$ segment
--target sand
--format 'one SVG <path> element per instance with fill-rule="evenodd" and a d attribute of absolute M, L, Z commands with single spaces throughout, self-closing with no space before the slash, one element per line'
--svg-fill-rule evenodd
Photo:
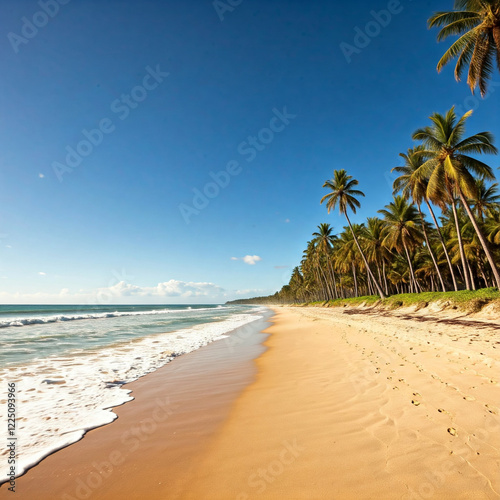
<path fill-rule="evenodd" d="M 268 324 L 263 321 L 257 321 L 236 330 L 231 338 L 214 342 L 202 348 L 177 358 L 163 367 L 125 386 L 136 399 L 113 410 L 119 416 L 112 424 L 89 431 L 80 441 L 49 456 L 17 480 L 15 494 L 7 490 L 7 483 L 0 487 L 0 499 L 33 500 L 73 500 L 77 499 L 122 500 L 177 498 L 184 489 L 191 469 L 210 438 L 224 422 L 236 397 L 255 379 L 256 368 L 252 360 L 264 351 L 262 341 L 267 337 L 259 331 Z"/>
<path fill-rule="evenodd" d="M 122 498 L 221 500 L 276 499 L 500 499 L 500 386 L 500 326 L 495 322 L 481 322 L 429 312 L 395 314 L 365 309 L 285 308 L 277 308 L 265 345 L 268 349 L 254 361 L 257 371 L 254 381 L 249 369 L 234 388 L 208 411 L 215 418 L 199 419 L 209 397 L 195 390 L 190 396 L 186 385 L 183 418 L 174 408 L 167 428 L 159 428 L 123 465 L 119 465 L 87 498 L 112 500 Z M 107 460 L 122 432 L 152 413 L 139 396 L 147 390 L 151 401 L 161 392 L 160 374 L 165 379 L 160 369 L 137 389 L 137 401 L 125 405 L 116 423 L 92 432 L 80 442 L 50 457 L 18 481 L 17 498 L 74 498 L 75 479 L 89 477 L 89 461 Z M 230 362 L 229 378 L 207 372 L 204 392 L 210 388 L 215 394 L 239 373 L 237 364 L 248 367 L 248 361 L 221 358 L 220 370 Z M 43 479 L 42 495 L 26 496 Z M 169 446 L 173 432 L 181 433 L 177 447 Z M 64 455 L 65 469 L 58 469 L 57 457 Z M 73 493 L 60 484 L 67 483 L 69 472 Z M 188 356 L 195 356 L 208 348 L 218 349 L 215 343 Z M 193 433 L 201 436 L 198 447 L 191 437 Z M 128 415 L 125 410 L 135 403 L 135 410 Z M 85 444 L 99 434 L 92 447 Z M 193 384 L 188 378 L 177 383 Z M 197 396 L 196 404 L 188 399 Z M 62 496 L 63 491 L 74 496 Z"/>
<path fill-rule="evenodd" d="M 283 308 L 278 311 L 267 342 L 269 350 L 257 360 L 259 375 L 257 381 L 237 400 L 228 420 L 203 457 L 190 489 L 180 498 L 193 499 L 399 499 L 403 498 L 470 499 L 500 498 L 500 425 L 497 406 L 500 402 L 499 375 L 499 330 L 492 324 L 470 325 L 454 319 L 453 324 L 436 322 L 425 316 L 404 319 L 399 315 L 382 314 L 363 309 L 342 311 L 318 308 Z"/>

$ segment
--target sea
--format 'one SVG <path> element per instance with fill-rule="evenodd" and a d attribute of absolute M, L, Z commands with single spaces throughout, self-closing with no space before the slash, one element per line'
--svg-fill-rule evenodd
<path fill-rule="evenodd" d="M 232 331 L 263 318 L 267 313 L 266 308 L 255 306 L 213 305 L 0 305 L 0 434 L 5 442 L 16 442 L 16 476 L 20 475 L 51 453 L 81 439 L 87 430 L 112 422 L 116 417 L 113 408 L 133 399 L 125 384 L 154 371 L 177 357 L 195 350 L 217 340 L 226 339 Z M 15 416 L 15 432 L 9 431 L 8 408 L 8 387 L 15 388 Z M 9 478 L 8 461 L 10 450 L 2 446 L 0 454 L 0 484 Z"/>

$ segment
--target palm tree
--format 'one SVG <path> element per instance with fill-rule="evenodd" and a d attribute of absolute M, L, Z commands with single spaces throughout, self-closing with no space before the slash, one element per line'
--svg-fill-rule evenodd
<path fill-rule="evenodd" d="M 359 236 L 361 229 L 358 224 L 353 224 L 352 232 L 349 227 L 344 227 L 342 233 L 340 233 L 337 243 L 336 248 L 337 253 L 336 264 L 341 274 L 352 275 L 352 283 L 355 298 L 359 296 L 358 277 L 357 269 L 359 264 L 359 252 L 354 239 L 354 235 Z"/>
<path fill-rule="evenodd" d="M 472 201 L 474 211 L 476 216 L 483 222 L 485 217 L 488 217 L 492 210 L 500 206 L 500 196 L 498 193 L 498 183 L 495 183 L 488 187 L 485 183 L 483 179 L 476 179 L 477 192 L 476 196 Z"/>
<path fill-rule="evenodd" d="M 332 247 L 334 243 L 336 238 L 333 233 L 333 229 L 331 225 L 326 223 L 323 223 L 318 226 L 318 232 L 314 232 L 313 235 L 314 239 L 312 240 L 320 249 L 322 253 L 326 259 L 328 271 L 330 273 L 330 277 L 333 281 L 333 295 L 336 300 L 337 296 L 337 289 L 335 274 L 332 268 L 331 261 L 331 255 Z"/>
<path fill-rule="evenodd" d="M 387 296 L 389 294 L 386 272 L 386 264 L 390 261 L 392 254 L 391 252 L 384 243 L 384 241 L 386 234 L 386 228 L 384 222 L 377 217 L 368 217 L 366 228 L 363 234 L 364 245 L 368 263 L 375 263 L 378 272 L 379 282 L 384 284 L 385 292 Z"/>
<path fill-rule="evenodd" d="M 360 203 L 355 196 L 364 196 L 364 193 L 353 188 L 358 185 L 358 181 L 349 176 L 345 170 L 334 170 L 334 177 L 322 185 L 332 191 L 321 198 L 321 204 L 326 200 L 328 213 L 338 205 L 340 212 L 345 216 L 352 234 L 365 265 L 368 274 L 373 281 L 381 298 L 386 298 L 379 283 L 375 279 L 357 238 L 353 230 L 351 223 L 347 214 L 348 207 L 356 214 L 356 209 L 360 207 Z"/>
<path fill-rule="evenodd" d="M 385 240 L 388 245 L 400 252 L 404 250 L 406 258 L 408 262 L 412 283 L 415 293 L 419 291 L 419 286 L 415 276 L 414 270 L 409 251 L 423 240 L 422 234 L 417 226 L 417 211 L 413 205 L 407 202 L 403 196 L 396 196 L 393 201 L 383 209 L 378 211 L 383 215 L 387 226 L 387 235 Z"/>
<path fill-rule="evenodd" d="M 320 258 L 321 256 L 318 248 L 314 241 L 310 241 L 307 243 L 307 247 L 303 254 L 303 264 L 311 267 L 313 277 L 318 286 L 321 287 L 322 294 L 316 298 L 324 300 L 328 300 L 329 296 L 328 290 L 324 273 L 321 268 Z"/>
<path fill-rule="evenodd" d="M 421 209 L 422 200 L 425 200 L 431 212 L 432 210 L 426 196 L 427 186 L 427 180 L 416 176 L 415 173 L 425 161 L 425 157 L 420 154 L 423 150 L 423 146 L 418 146 L 414 149 L 409 148 L 407 154 L 401 153 L 399 154 L 405 161 L 405 165 L 393 168 L 392 171 L 396 171 L 403 174 L 395 180 L 393 186 L 395 194 L 401 191 L 406 200 L 410 198 L 416 204 L 420 217 L 423 231 L 427 247 L 441 284 L 443 293 L 446 289 L 441 273 L 427 235 L 426 224 Z M 455 290 L 457 291 L 457 286 L 452 265 L 447 252 L 446 247 L 440 233 L 441 242 L 447 258 Z M 434 224 L 438 225 L 436 219 Z M 436 227 L 439 231 L 439 226 Z"/>
<path fill-rule="evenodd" d="M 490 265 L 498 287 L 500 288 L 500 275 L 487 244 L 486 240 L 473 214 L 466 197 L 473 199 L 477 196 L 477 186 L 471 171 L 481 178 L 492 181 L 494 177 L 491 167 L 467 154 L 497 154 L 497 150 L 493 144 L 493 135 L 488 132 L 482 132 L 463 139 L 465 132 L 465 123 L 472 111 L 467 112 L 458 121 L 453 106 L 445 116 L 435 113 L 430 118 L 433 125 L 417 130 L 413 135 L 413 139 L 422 141 L 426 148 L 418 153 L 428 158 L 417 171 L 417 176 L 428 180 L 426 196 L 439 206 L 444 206 L 446 201 L 451 204 L 457 226 L 457 234 L 460 239 L 461 235 L 456 214 L 455 197 L 458 196 L 477 234 Z M 467 273 L 463 245 L 460 249 L 468 290 L 470 285 Z"/>
<path fill-rule="evenodd" d="M 441 27 L 438 37 L 438 41 L 442 41 L 448 37 L 458 35 L 459 37 L 443 55 L 437 66 L 438 72 L 453 59 L 457 58 L 455 73 L 456 80 L 460 82 L 465 66 L 469 66 L 467 82 L 472 91 L 478 86 L 483 97 L 487 91 L 487 81 L 491 76 L 495 60 L 500 71 L 500 0 L 455 0 L 454 11 L 448 12 L 436 12 L 428 21 L 429 28 L 436 27 Z"/>

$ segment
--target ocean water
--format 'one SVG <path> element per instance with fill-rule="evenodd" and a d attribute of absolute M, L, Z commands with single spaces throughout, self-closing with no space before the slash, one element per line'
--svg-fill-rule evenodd
<path fill-rule="evenodd" d="M 20 474 L 54 451 L 79 440 L 88 430 L 111 422 L 117 417 L 112 408 L 133 399 L 123 385 L 157 369 L 180 355 L 193 351 L 213 341 L 225 338 L 232 330 L 262 318 L 265 313 L 265 307 L 199 305 L 133 306 L 101 306 L 97 305 L 67 306 L 12 306 L 0 305 L 0 430 L 7 439 L 7 383 L 16 383 L 16 429 L 17 447 L 16 476 Z M 9 449 L 0 451 L 0 483 L 7 479 Z"/>

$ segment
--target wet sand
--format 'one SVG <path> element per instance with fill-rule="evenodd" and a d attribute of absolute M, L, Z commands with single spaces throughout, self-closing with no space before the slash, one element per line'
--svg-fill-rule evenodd
<path fill-rule="evenodd" d="M 269 323 L 261 320 L 240 328 L 231 334 L 231 338 L 214 342 L 191 353 L 181 356 L 153 373 L 125 386 L 132 391 L 135 400 L 114 409 L 119 418 L 110 424 L 90 431 L 78 442 L 54 453 L 16 480 L 16 493 L 9 492 L 7 483 L 0 487 L 0 499 L 11 498 L 26 500 L 122 499 L 177 498 L 189 479 L 189 473 L 198 455 L 227 417 L 232 403 L 245 387 L 255 379 L 256 368 L 253 360 L 265 350 L 261 343 L 267 336 L 259 332 Z"/>
<path fill-rule="evenodd" d="M 227 343 L 217 342 L 188 355 L 134 383 L 137 400 L 117 409 L 120 418 L 113 424 L 90 432 L 82 441 L 52 455 L 17 481 L 17 498 L 56 499 L 190 499 L 194 500 L 305 499 L 454 499 L 500 499 L 500 426 L 499 413 L 500 343 L 498 323 L 472 323 L 454 318 L 452 323 L 437 321 L 427 311 L 419 315 L 382 313 L 365 309 L 277 308 L 265 345 L 268 349 L 253 362 L 249 359 L 262 352 L 257 336 L 233 347 L 240 355 L 228 355 Z M 148 435 L 145 430 L 158 409 L 157 399 L 171 397 L 162 410 L 165 417 Z M 99 463 L 112 461 L 112 451 L 122 452 L 125 461 L 98 473 Z M 199 361 L 213 356 L 220 361 L 200 366 Z M 138 428 L 134 450 L 130 432 Z M 84 481 L 89 492 L 77 481 Z M 3 487 L 0 496 L 7 498 Z"/>

